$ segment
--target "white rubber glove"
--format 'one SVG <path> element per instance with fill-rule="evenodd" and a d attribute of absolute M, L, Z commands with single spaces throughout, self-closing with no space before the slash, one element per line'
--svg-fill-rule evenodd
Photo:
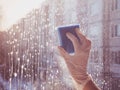
<path fill-rule="evenodd" d="M 82 85 L 82 86 L 86 84 L 90 79 L 88 74 L 87 73 L 87 66 L 89 55 L 89 54 L 91 47 L 91 41 L 86 38 L 80 31 L 77 27 L 76 32 L 77 34 L 80 39 L 81 42 L 81 44 L 78 40 L 73 34 L 69 33 L 66 34 L 68 38 L 72 41 L 74 48 L 75 51 L 74 55 L 71 55 L 66 52 L 62 47 L 58 47 L 59 50 L 61 55 L 64 59 L 67 65 L 69 72 L 70 70 L 71 75 L 77 84 Z"/>

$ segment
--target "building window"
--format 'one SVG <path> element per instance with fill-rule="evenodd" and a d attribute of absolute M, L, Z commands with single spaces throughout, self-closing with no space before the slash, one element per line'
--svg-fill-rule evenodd
<path fill-rule="evenodd" d="M 120 37 L 120 24 L 118 25 L 116 25 L 112 27 L 112 32 L 111 33 L 112 37 Z"/>
<path fill-rule="evenodd" d="M 119 65 L 120 63 L 120 50 L 117 55 L 117 61 Z"/>
<path fill-rule="evenodd" d="M 115 36 L 119 36 L 120 38 L 120 25 L 116 25 L 115 28 Z"/>
<path fill-rule="evenodd" d="M 112 0 L 111 5 L 111 9 L 114 10 L 120 10 L 120 0 Z"/>
<path fill-rule="evenodd" d="M 116 6 L 115 4 L 116 9 L 120 9 L 120 0 L 116 0 Z"/>
<path fill-rule="evenodd" d="M 113 12 L 114 9 L 114 5 L 116 4 L 113 4 L 113 0 L 111 2 L 111 9 Z"/>
<path fill-rule="evenodd" d="M 120 64 L 120 51 L 116 52 L 112 52 L 112 61 L 116 64 Z"/>

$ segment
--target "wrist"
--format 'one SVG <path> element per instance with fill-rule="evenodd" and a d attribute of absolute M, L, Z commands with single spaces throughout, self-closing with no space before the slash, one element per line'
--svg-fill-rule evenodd
<path fill-rule="evenodd" d="M 76 73 L 72 73 L 72 76 L 75 82 L 79 84 L 81 84 L 85 82 L 87 79 L 88 81 L 89 75 L 85 72 L 84 74 L 83 72 L 81 73 L 80 71 Z"/>
<path fill-rule="evenodd" d="M 85 78 L 87 79 L 81 80 L 83 79 L 75 80 L 74 81 L 75 85 L 77 90 L 83 90 L 83 89 L 87 83 L 91 80 L 91 77 L 89 75 Z"/>
<path fill-rule="evenodd" d="M 75 83 L 82 84 L 88 80 L 89 78 L 90 80 L 90 76 L 87 74 L 83 74 L 79 75 L 77 78 L 76 76 L 74 80 L 77 82 Z"/>

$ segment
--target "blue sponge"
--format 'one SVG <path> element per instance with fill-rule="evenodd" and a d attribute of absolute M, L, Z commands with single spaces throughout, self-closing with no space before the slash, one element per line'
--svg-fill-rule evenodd
<path fill-rule="evenodd" d="M 61 26 L 57 28 L 59 36 L 60 42 L 60 46 L 61 46 L 69 53 L 74 53 L 74 48 L 72 42 L 67 38 L 66 33 L 69 32 L 71 33 L 78 38 L 79 42 L 80 40 L 77 35 L 75 31 L 75 28 L 79 28 L 79 24 L 75 24 L 77 25 L 73 25 Z"/>

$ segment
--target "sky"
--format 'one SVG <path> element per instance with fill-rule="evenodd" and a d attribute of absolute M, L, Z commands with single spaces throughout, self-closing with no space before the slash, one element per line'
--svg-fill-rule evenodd
<path fill-rule="evenodd" d="M 0 11 L 0 15 L 1 14 L 3 18 L 2 18 L 0 27 L 2 27 L 2 29 L 5 29 L 9 27 L 18 20 L 22 17 L 23 17 L 34 8 L 36 8 L 40 7 L 40 4 L 44 1 L 46 0 L 0 0 L 0 6 L 2 9 L 2 11 Z"/>

